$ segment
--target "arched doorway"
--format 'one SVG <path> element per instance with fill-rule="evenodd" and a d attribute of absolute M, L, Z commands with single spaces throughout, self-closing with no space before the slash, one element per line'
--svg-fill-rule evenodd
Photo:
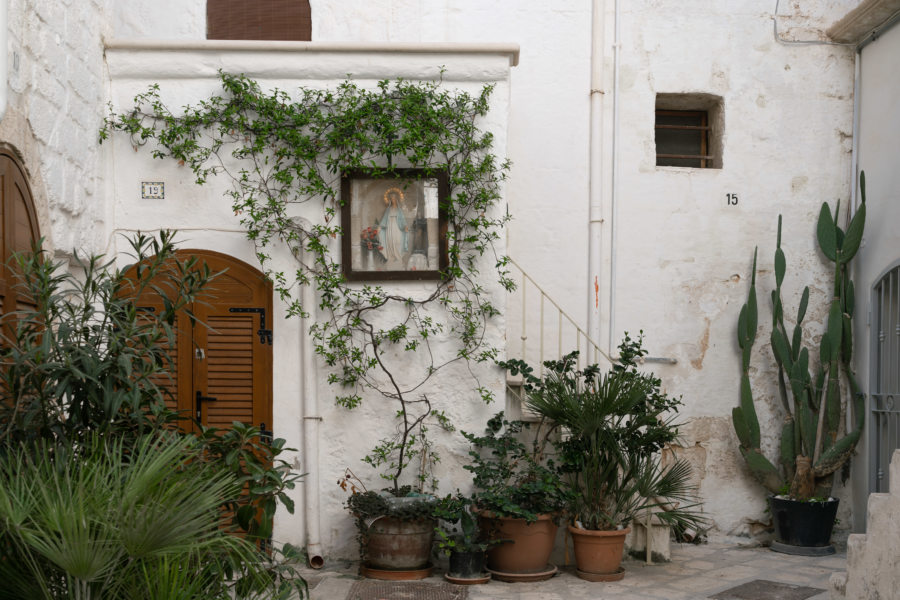
<path fill-rule="evenodd" d="M 194 257 L 208 266 L 211 272 L 222 272 L 186 311 L 179 312 L 175 324 L 175 345 L 171 352 L 173 362 L 172 377 L 158 380 L 157 384 L 166 389 L 168 406 L 206 426 L 224 428 L 236 421 L 260 427 L 264 431 L 272 430 L 272 287 L 261 272 L 240 260 L 220 253 L 204 250 L 179 250 L 176 254 L 179 260 Z M 135 302 L 141 310 L 154 311 L 162 310 L 162 301 L 158 295 L 145 294 Z M 194 426 L 184 425 L 187 430 Z"/>
<path fill-rule="evenodd" d="M 29 252 L 34 242 L 40 238 L 38 223 L 29 186 L 24 167 L 11 149 L 0 145 L 0 308 L 5 316 L 17 310 L 34 306 L 16 290 L 15 266 L 10 264 L 12 255 L 17 252 Z"/>

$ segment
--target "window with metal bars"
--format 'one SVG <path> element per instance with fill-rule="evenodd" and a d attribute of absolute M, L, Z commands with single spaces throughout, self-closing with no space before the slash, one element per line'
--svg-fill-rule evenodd
<path fill-rule="evenodd" d="M 655 122 L 656 166 L 667 166 L 701 168 L 712 168 L 714 157 L 710 151 L 710 137 L 709 112 L 704 110 L 671 110 L 657 109 Z"/>

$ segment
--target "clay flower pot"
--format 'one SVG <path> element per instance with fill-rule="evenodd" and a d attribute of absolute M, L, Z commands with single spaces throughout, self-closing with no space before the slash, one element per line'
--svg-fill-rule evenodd
<path fill-rule="evenodd" d="M 529 523 L 523 519 L 497 517 L 488 512 L 481 512 L 480 517 L 482 530 L 490 533 L 492 539 L 511 540 L 492 546 L 487 553 L 487 563 L 488 569 L 505 573 L 539 573 L 547 570 L 549 558 L 552 552 L 558 527 L 552 520 L 552 515 L 546 514 L 539 516 L 537 522 Z"/>
<path fill-rule="evenodd" d="M 601 530 L 590 530 L 574 527 L 570 525 L 567 529 L 573 538 L 576 563 L 578 577 L 590 581 L 613 581 L 621 579 L 624 575 L 624 570 L 621 566 L 626 535 L 630 532 L 630 528 L 609 531 Z"/>

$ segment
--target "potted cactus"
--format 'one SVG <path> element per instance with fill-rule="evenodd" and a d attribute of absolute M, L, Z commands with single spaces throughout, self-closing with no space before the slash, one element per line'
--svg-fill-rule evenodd
<path fill-rule="evenodd" d="M 740 443 L 740 450 L 750 470 L 771 493 L 770 503 L 776 534 L 773 550 L 794 554 L 817 555 L 835 552 L 830 539 L 838 502 L 831 497 L 833 475 L 850 457 L 862 431 L 864 402 L 851 367 L 854 290 L 847 266 L 860 247 L 865 221 L 865 178 L 861 173 L 860 184 L 862 203 L 844 231 L 838 225 L 838 204 L 833 215 L 827 203 L 822 205 L 817 224 L 817 240 L 822 253 L 833 265 L 833 289 L 827 319 L 819 348 L 811 352 L 803 343 L 803 323 L 809 299 L 809 287 L 804 288 L 792 330 L 786 324 L 781 292 L 786 270 L 786 258 L 781 246 L 781 219 L 779 215 L 774 265 L 776 286 L 772 293 L 772 327 L 770 343 L 777 368 L 778 387 L 784 418 L 782 427 L 779 466 L 774 465 L 761 451 L 761 434 L 750 382 L 750 358 L 757 331 L 756 252 L 754 256 L 750 290 L 738 320 L 738 341 L 743 356 L 739 406 L 733 408 L 733 424 Z M 856 427 L 846 427 L 847 409 L 852 403 Z M 815 365 L 810 365 L 813 353 L 819 355 Z"/>

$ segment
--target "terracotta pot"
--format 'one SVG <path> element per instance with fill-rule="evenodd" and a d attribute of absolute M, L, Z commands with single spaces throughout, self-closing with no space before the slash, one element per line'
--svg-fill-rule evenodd
<path fill-rule="evenodd" d="M 435 523 L 433 519 L 403 520 L 393 517 L 380 517 L 371 524 L 367 533 L 366 566 L 376 569 L 389 570 L 414 570 L 423 568 L 428 565 L 433 540 Z"/>
<path fill-rule="evenodd" d="M 589 530 L 569 526 L 568 530 L 573 537 L 575 558 L 579 577 L 590 580 L 598 580 L 593 575 L 607 576 L 619 574 L 624 548 L 625 539 L 631 528 L 608 531 L 598 530 Z"/>
<path fill-rule="evenodd" d="M 491 547 L 487 553 L 487 566 L 489 570 L 510 573 L 542 572 L 546 570 L 554 545 L 558 527 L 552 520 L 552 514 L 539 515 L 537 522 L 528 523 L 523 519 L 497 517 L 487 512 L 482 512 L 478 517 L 483 531 L 489 532 L 491 539 L 512 540 Z"/>

